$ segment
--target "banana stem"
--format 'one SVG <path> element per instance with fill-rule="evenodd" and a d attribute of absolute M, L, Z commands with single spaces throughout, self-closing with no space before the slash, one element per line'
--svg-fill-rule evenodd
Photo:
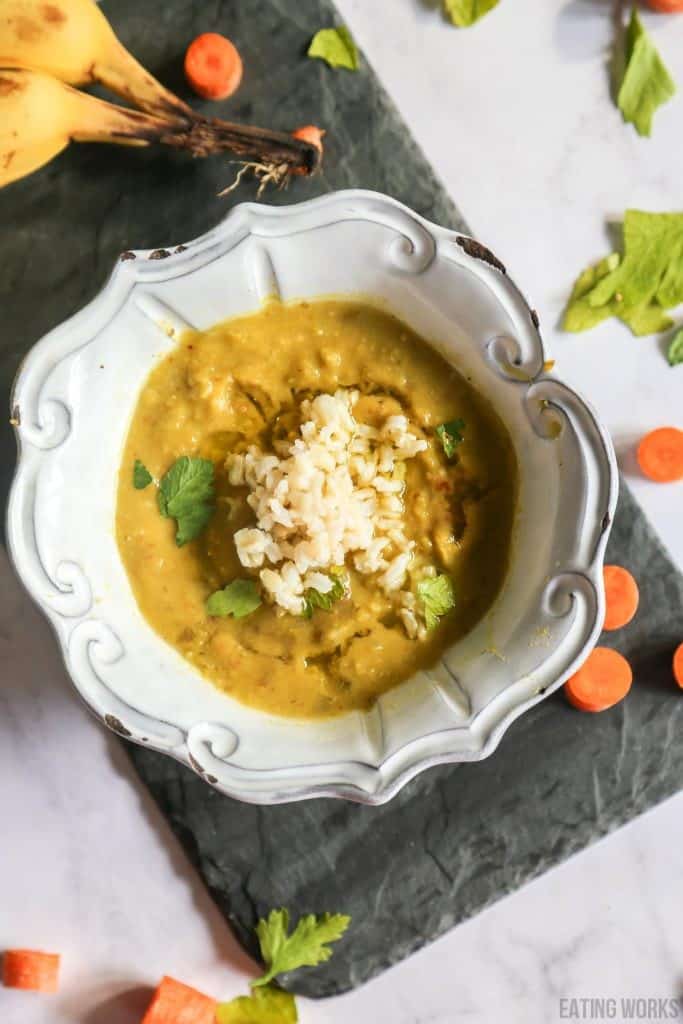
<path fill-rule="evenodd" d="M 155 115 L 181 117 L 193 120 L 196 115 L 186 103 L 164 87 L 115 40 L 111 44 L 107 54 L 106 63 L 95 62 L 90 71 L 93 81 L 98 81 L 135 106 Z"/>
<path fill-rule="evenodd" d="M 230 152 L 244 160 L 270 165 L 285 166 L 288 172 L 301 171 L 310 175 L 319 165 L 320 153 L 315 146 L 294 138 L 288 134 L 215 119 L 210 120 L 201 118 L 194 121 L 188 128 L 180 130 L 172 129 L 160 137 L 158 141 L 190 152 L 193 156 L 203 157 L 213 153 Z"/>
<path fill-rule="evenodd" d="M 76 122 L 79 126 L 69 134 L 74 141 L 102 141 L 143 145 L 157 143 L 183 150 L 196 157 L 205 157 L 212 154 L 231 152 L 241 159 L 281 167 L 288 173 L 300 170 L 309 175 L 318 167 L 320 155 L 316 147 L 287 134 L 215 119 L 206 119 L 195 113 L 191 119 L 180 116 L 159 116 L 117 106 L 84 94 L 77 94 L 80 111 Z"/>

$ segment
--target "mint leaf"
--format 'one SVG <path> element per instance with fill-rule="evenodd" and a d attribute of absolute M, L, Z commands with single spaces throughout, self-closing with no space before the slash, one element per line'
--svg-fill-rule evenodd
<path fill-rule="evenodd" d="M 461 419 L 458 419 L 442 424 L 436 427 L 436 434 L 440 438 L 445 454 L 449 460 L 454 456 L 457 446 L 464 441 L 463 431 L 465 427 L 465 422 Z"/>
<path fill-rule="evenodd" d="M 672 98 L 676 91 L 676 86 L 651 39 L 645 30 L 640 19 L 637 9 L 634 5 L 626 36 L 625 69 L 624 76 L 617 97 L 617 103 L 625 121 L 633 124 L 637 132 L 642 136 L 650 136 L 653 116 L 658 108 Z"/>
<path fill-rule="evenodd" d="M 255 988 L 252 995 L 237 998 L 216 1007 L 216 1024 L 296 1024 L 298 1017 L 294 995 L 272 987 Z"/>
<path fill-rule="evenodd" d="M 134 463 L 133 472 L 133 484 L 134 488 L 139 490 L 144 489 L 152 482 L 153 478 L 152 476 L 144 464 L 137 458 Z"/>
<path fill-rule="evenodd" d="M 329 611 L 334 603 L 344 597 L 346 592 L 345 581 L 345 577 L 330 573 L 333 582 L 333 586 L 330 590 L 324 593 L 312 588 L 307 589 L 304 594 L 305 608 L 304 606 L 303 617 L 310 619 L 315 609 L 320 609 Z"/>
<path fill-rule="evenodd" d="M 435 628 L 439 623 L 440 618 L 452 609 L 455 605 L 455 594 L 452 580 L 448 575 L 442 574 L 434 577 L 423 579 L 417 586 L 417 594 L 423 609 L 426 625 L 428 630 Z"/>
<path fill-rule="evenodd" d="M 214 467 L 212 461 L 182 455 L 164 475 L 160 482 L 158 496 L 159 510 L 163 516 L 175 518 L 177 523 L 176 544 L 181 546 L 197 537 L 204 529 L 213 514 L 214 482 Z"/>
<path fill-rule="evenodd" d="M 331 68 L 344 68 L 355 71 L 359 65 L 358 50 L 349 30 L 343 26 L 319 30 L 312 39 L 307 53 L 309 57 L 325 60 Z"/>
<path fill-rule="evenodd" d="M 206 606 L 207 613 L 213 617 L 226 617 L 231 614 L 237 620 L 250 614 L 263 603 L 256 583 L 252 580 L 236 579 L 221 590 L 215 592 L 207 599 Z"/>
<path fill-rule="evenodd" d="M 668 347 L 667 356 L 668 362 L 672 367 L 683 363 L 683 327 L 676 332 Z"/>
<path fill-rule="evenodd" d="M 455 26 L 462 27 L 469 27 L 498 5 L 499 0 L 444 0 L 444 11 Z"/>
<path fill-rule="evenodd" d="M 301 918 L 293 932 L 289 936 L 289 915 L 287 909 L 272 910 L 267 919 L 259 920 L 256 930 L 266 970 L 263 976 L 252 983 L 252 988 L 265 985 L 278 975 L 305 966 L 313 966 L 328 961 L 332 954 L 328 944 L 338 940 L 345 932 L 351 920 L 348 916 L 337 914 L 308 915 Z"/>

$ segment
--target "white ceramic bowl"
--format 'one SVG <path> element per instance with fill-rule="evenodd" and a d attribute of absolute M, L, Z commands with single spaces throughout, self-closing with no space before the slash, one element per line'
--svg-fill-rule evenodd
<path fill-rule="evenodd" d="M 615 460 L 609 438 L 588 406 L 566 385 L 544 374 L 544 353 L 536 317 L 497 259 L 479 243 L 427 222 L 387 196 L 348 190 L 290 207 L 238 206 L 216 229 L 184 246 L 122 255 L 109 282 L 91 304 L 40 341 L 26 358 L 12 398 L 20 455 L 9 507 L 9 547 L 20 577 L 55 629 L 71 679 L 94 713 L 121 735 L 180 759 L 223 792 L 246 801 L 268 803 L 336 795 L 372 804 L 384 802 L 421 769 L 440 763 L 478 760 L 489 755 L 514 719 L 560 685 L 595 643 L 603 619 L 602 560 L 618 493 Z M 373 710 L 314 723 L 277 718 L 239 704 L 206 681 L 150 628 L 139 613 L 117 550 L 114 533 L 115 492 L 122 447 L 141 386 L 154 363 L 173 347 L 177 332 L 189 324 L 203 329 L 219 320 L 255 310 L 273 292 L 285 299 L 360 292 L 373 297 L 427 338 L 492 401 L 510 430 L 519 462 L 521 483 L 511 565 L 504 588 L 486 617 L 429 672 L 423 672 L 383 696 Z"/>

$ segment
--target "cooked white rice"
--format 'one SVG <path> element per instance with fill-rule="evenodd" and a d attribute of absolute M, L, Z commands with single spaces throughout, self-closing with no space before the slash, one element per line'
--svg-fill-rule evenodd
<path fill-rule="evenodd" d="M 406 415 L 390 415 L 379 429 L 356 421 L 352 412 L 359 392 L 343 389 L 302 402 L 302 422 L 298 437 L 290 444 L 279 445 L 281 455 L 264 453 L 254 445 L 243 454 L 231 455 L 227 461 L 230 484 L 249 486 L 248 502 L 256 517 L 256 526 L 239 530 L 234 538 L 239 559 L 245 568 L 260 569 L 261 584 L 274 602 L 291 614 L 301 614 L 305 608 L 304 593 L 309 587 L 325 594 L 333 587 L 328 571 L 344 565 L 348 556 L 358 573 L 375 575 L 383 592 L 396 595 L 400 617 L 410 637 L 422 632 L 415 611 L 415 600 L 406 583 L 415 544 L 406 537 L 402 496 L 405 485 L 405 462 L 427 448 L 427 442 L 411 431 Z"/>

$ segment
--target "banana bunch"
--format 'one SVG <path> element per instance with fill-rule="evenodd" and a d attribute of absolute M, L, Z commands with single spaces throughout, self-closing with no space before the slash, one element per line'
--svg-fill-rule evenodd
<path fill-rule="evenodd" d="M 205 118 L 164 87 L 136 61 L 117 38 L 94 0 L 0 0 L 0 187 L 33 172 L 54 158 L 72 141 L 94 141 L 141 146 L 158 143 L 183 149 L 196 156 L 229 151 L 246 160 L 277 169 L 283 176 L 296 171 L 313 172 L 319 157 L 316 147 L 282 133 Z M 136 110 L 106 102 L 75 88 L 98 82 L 140 109 Z"/>

